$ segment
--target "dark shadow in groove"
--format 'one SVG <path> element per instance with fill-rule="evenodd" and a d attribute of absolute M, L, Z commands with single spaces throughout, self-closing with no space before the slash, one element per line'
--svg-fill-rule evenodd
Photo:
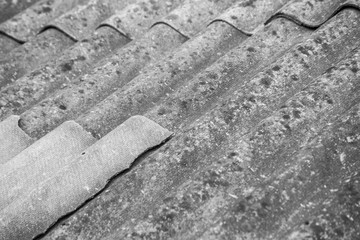
<path fill-rule="evenodd" d="M 181 32 L 179 29 L 177 29 L 169 24 L 169 23 L 162 21 L 158 21 L 160 22 L 157 22 L 152 25 L 151 26 L 149 29 L 153 28 L 156 25 L 161 25 L 161 24 L 165 25 L 169 27 L 181 35 L 185 38 L 186 38 L 186 41 L 190 39 L 190 37 Z"/>
<path fill-rule="evenodd" d="M 115 28 L 115 27 L 111 25 L 106 23 L 103 23 L 99 25 L 95 30 L 95 31 L 103 27 L 108 27 L 116 31 L 125 37 L 129 39 L 129 41 L 131 41 L 135 40 L 124 31 L 121 31 L 121 29 Z"/>
<path fill-rule="evenodd" d="M 2 35 L 20 44 L 24 44 L 25 42 L 26 41 L 22 41 L 17 39 L 16 38 L 9 35 L 5 32 L 4 31 L 0 31 L 0 35 Z"/>
<path fill-rule="evenodd" d="M 52 25 L 49 25 L 41 29 L 37 35 L 38 35 L 44 32 L 49 29 L 55 29 L 60 32 L 62 33 L 69 38 L 75 42 L 78 42 L 78 39 L 77 39 L 73 36 L 61 29 L 56 26 Z"/>
<path fill-rule="evenodd" d="M 235 29 L 239 31 L 243 34 L 249 37 L 250 37 L 254 34 L 246 32 L 239 28 L 227 21 L 222 19 L 216 19 L 212 21 L 206 26 L 208 26 L 214 23 L 215 22 L 221 22 L 225 23 L 229 25 Z"/>
<path fill-rule="evenodd" d="M 129 172 L 135 167 L 139 164 L 144 161 L 145 158 L 154 153 L 159 149 L 167 142 L 173 138 L 174 134 L 172 134 L 158 145 L 155 146 L 148 149 L 143 153 L 136 158 L 128 168 L 118 173 L 113 176 L 108 180 L 107 181 L 106 185 L 93 196 L 86 200 L 81 204 L 77 208 L 61 217 L 55 222 L 51 225 L 50 225 L 46 231 L 40 234 L 33 238 L 33 240 L 39 240 L 44 237 L 50 232 L 65 221 L 75 213 L 80 210 L 84 207 L 91 201 L 103 192 L 108 189 L 111 184 L 116 180 Z"/>

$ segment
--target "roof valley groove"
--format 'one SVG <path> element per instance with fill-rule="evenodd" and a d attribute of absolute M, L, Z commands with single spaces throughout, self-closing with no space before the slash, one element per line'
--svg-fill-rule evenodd
<path fill-rule="evenodd" d="M 227 99 L 197 120 L 176 136 L 145 162 L 140 163 L 137 168 L 122 177 L 109 186 L 108 190 L 94 199 L 47 235 L 48 239 L 64 236 L 75 237 L 79 234 L 90 237 L 103 237 L 111 231 L 114 235 L 107 239 L 113 239 L 129 230 L 129 236 L 147 237 L 146 232 L 152 236 L 164 237 L 174 233 L 172 222 L 174 218 L 171 209 L 168 219 L 166 213 L 159 215 L 163 217 L 153 224 L 147 222 L 135 228 L 138 232 L 132 232 L 129 228 L 135 224 L 131 219 L 138 220 L 147 216 L 149 209 L 156 211 L 165 196 L 173 191 L 182 191 L 178 187 L 187 179 L 191 179 L 192 174 L 198 170 L 205 167 L 208 162 L 208 157 L 220 150 L 222 146 L 229 146 L 238 142 L 232 139 L 237 139 L 252 130 L 263 119 L 271 115 L 271 112 L 279 108 L 283 102 L 339 60 L 343 58 L 357 46 L 356 41 L 359 13 L 354 10 L 345 9 L 321 27 L 306 41 L 295 46 L 277 61 L 265 69 L 274 71 L 265 71 L 258 74 L 244 86 L 235 90 Z M 230 157 L 247 159 L 247 151 L 229 154 Z M 296 66 L 297 71 L 293 77 L 287 75 L 292 72 L 286 68 Z M 245 93 L 254 94 L 254 101 L 248 101 Z M 349 48 L 344 48 L 343 41 L 352 41 Z M 247 145 L 239 143 L 241 148 L 246 150 Z M 99 207 L 103 204 L 107 205 L 106 209 Z M 267 78 L 263 78 L 271 73 L 274 75 Z M 288 86 L 284 89 L 278 89 L 280 86 Z M 81 231 L 76 230 L 81 224 Z M 97 225 L 98 221 L 104 225 Z M 106 229 L 101 228 L 106 224 Z M 155 229 L 156 233 L 149 230 Z M 276 88 L 277 94 L 273 94 Z M 338 34 L 341 30 L 342 34 Z M 120 206 L 128 206 L 124 208 Z"/>

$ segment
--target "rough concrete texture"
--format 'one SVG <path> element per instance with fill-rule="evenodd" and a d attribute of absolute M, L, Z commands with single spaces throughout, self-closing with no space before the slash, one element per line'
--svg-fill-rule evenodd
<path fill-rule="evenodd" d="M 15 48 L 21 45 L 20 43 L 13 39 L 5 35 L 0 33 L 0 59 L 3 59 L 6 55 L 8 53 Z"/>
<path fill-rule="evenodd" d="M 302 213 L 314 208 L 321 211 L 321 202 L 332 197 L 328 194 L 343 190 L 338 189 L 342 183 L 333 181 L 346 178 L 346 172 L 351 172 L 350 168 L 360 166 L 353 151 L 359 152 L 358 143 L 358 129 L 359 121 L 358 109 L 346 114 L 347 109 L 356 104 L 359 97 L 360 82 L 356 81 L 359 77 L 360 57 L 360 48 L 353 54 L 318 78 L 302 91 L 289 99 L 280 109 L 264 120 L 249 135 L 241 136 L 233 132 L 227 141 L 217 150 L 206 155 L 207 165 L 181 184 L 175 191 L 171 190 L 159 201 L 152 202 L 153 210 L 146 211 L 142 218 L 132 217 L 107 239 L 125 239 L 129 238 L 158 239 L 281 239 L 298 223 L 311 225 L 307 234 L 314 239 L 338 239 L 339 235 L 347 239 L 354 239 L 360 226 L 357 221 L 359 211 L 355 205 L 358 198 L 357 181 L 355 176 L 355 187 L 345 187 L 344 200 L 346 207 L 356 210 L 347 217 L 349 226 L 339 220 L 332 220 L 330 216 L 322 215 L 328 222 L 308 221 L 309 211 L 304 217 L 295 210 L 299 208 Z M 343 208 L 345 204 L 338 205 L 332 200 L 336 208 Z M 342 123 L 335 123 L 341 115 Z M 331 158 L 332 166 L 326 167 Z M 288 238 L 291 239 L 309 239 L 305 238 Z M 336 136 L 340 131 L 341 137 Z M 326 212 L 331 210 L 328 206 Z M 321 137 L 315 137 L 318 133 Z"/>
<path fill-rule="evenodd" d="M 65 1 L 61 0 L 43 0 L 36 3 L 17 15 L 4 22 L 0 24 L 0 31 L 13 38 L 20 42 L 24 42 L 27 41 L 39 33 L 40 30 L 53 19 L 68 11 L 74 7 L 79 4 L 85 4 L 90 0 L 69 0 Z"/>
<path fill-rule="evenodd" d="M 166 24 L 162 23 L 158 23 L 149 30 L 142 38 L 133 41 L 110 57 L 106 59 L 106 63 L 100 66 L 81 78 L 77 82 L 62 89 L 52 96 L 41 102 L 28 111 L 24 113 L 21 123 L 25 130 L 32 135 L 51 130 L 60 123 L 66 120 L 78 117 L 79 113 L 85 111 L 137 76 L 142 68 L 151 61 L 161 59 L 168 52 L 178 47 L 188 39 L 184 36 Z M 216 9 L 212 3 L 205 1 L 190 12 L 196 16 L 190 19 L 184 18 L 175 19 L 177 23 L 181 23 L 181 26 L 193 31 L 197 31 L 205 26 L 207 22 L 211 22 L 211 16 L 222 11 L 222 10 L 231 3 L 221 5 L 218 2 Z M 182 5 L 182 7 L 171 12 L 168 16 L 183 15 L 189 17 L 187 12 L 192 5 L 190 3 Z M 23 105 L 31 104 L 31 99 Z M 34 96 L 27 94 L 30 98 L 34 99 Z M 8 101 L 9 108 L 13 105 Z M 50 85 L 50 83 L 46 82 L 43 84 Z M 15 101 L 12 98 L 11 102 Z M 63 106 L 60 109 L 59 105 Z"/>
<path fill-rule="evenodd" d="M 31 238 L 40 233 L 36 239 L 228 239 L 342 240 L 359 239 L 359 156 L 360 42 L 360 0 L 296 0 L 292 1 L 240 0 L 235 3 L 224 0 L 177 0 L 173 1 L 139 0 L 120 11 L 113 12 L 100 8 L 105 14 L 92 10 L 67 12 L 66 28 L 79 30 L 79 36 L 88 38 L 89 34 L 80 30 L 93 25 L 108 13 L 116 13 L 100 26 L 101 36 L 82 40 L 67 51 L 67 56 L 52 65 L 42 66 L 40 75 L 33 71 L 26 84 L 20 79 L 21 84 L 0 93 L 0 110 L 24 112 L 20 117 L 19 126 L 30 136 L 39 138 L 63 122 L 81 116 L 74 121 L 95 137 L 104 138 L 76 156 L 63 158 L 50 165 L 35 163 L 29 174 L 21 170 L 6 184 L 2 185 L 5 209 L 0 212 L 4 226 L 1 230 L 10 238 Z M 113 142 L 100 142 L 108 138 L 110 132 L 130 116 L 139 114 L 176 133 L 176 136 L 156 150 L 144 154 L 132 163 L 133 155 L 123 165 L 114 157 L 121 149 L 118 144 L 134 141 L 126 136 L 124 141 L 112 135 Z M 109 0 L 96 0 L 80 10 L 99 3 L 105 6 L 127 1 Z M 171 3 L 176 3 L 178 8 L 165 18 L 156 15 L 170 11 Z M 131 23 L 139 26 L 130 30 Z M 164 20 L 153 25 L 157 18 Z M 125 40 L 116 46 L 117 39 Z M 113 160 L 108 165 L 107 156 Z"/>
<path fill-rule="evenodd" d="M 126 85 L 86 112 L 76 120 L 89 131 L 97 135 L 102 136 L 132 115 L 141 114 L 150 108 L 156 106 L 157 115 L 167 118 L 172 113 L 162 106 L 166 102 L 172 105 L 182 100 L 176 99 L 179 95 L 176 90 L 184 85 L 188 89 L 204 89 L 204 91 L 189 94 L 195 99 L 194 95 L 202 95 L 202 101 L 214 102 L 210 95 L 205 93 L 205 89 L 211 89 L 214 94 L 217 90 L 230 88 L 230 83 L 225 87 L 221 82 L 235 82 L 243 76 L 249 75 L 251 68 L 254 73 L 259 67 L 267 62 L 275 59 L 277 55 L 307 35 L 310 31 L 285 20 L 275 22 L 247 40 L 246 36 L 234 28 L 223 22 L 217 21 L 210 24 L 206 30 L 196 37 L 183 44 L 175 53 L 169 54 L 166 58 L 143 69 L 141 74 Z M 195 110 L 198 114 L 202 113 L 203 106 Z M 266 16 L 256 15 L 260 19 L 265 20 Z M 174 111 L 172 114 L 179 114 L 183 111 Z M 106 126 L 102 126 L 101 122 L 107 122 Z M 248 13 L 255 19 L 254 13 Z M 179 115 L 175 117 L 181 122 Z M 211 81 L 217 84 L 207 83 Z M 174 124 L 169 127 L 174 128 Z M 163 101 L 159 102 L 162 97 Z"/>
<path fill-rule="evenodd" d="M 79 237 L 94 239 L 109 237 L 108 239 L 130 238 L 157 239 L 161 238 L 196 239 L 206 228 L 216 222 L 215 216 L 219 218 L 219 222 L 224 224 L 222 210 L 212 211 L 216 206 L 222 206 L 235 201 L 239 192 L 251 192 L 252 188 L 246 188 L 258 178 L 242 178 L 248 159 L 253 159 L 248 154 L 252 149 L 246 141 L 240 141 L 242 137 L 250 132 L 265 118 L 271 116 L 272 112 L 280 108 L 284 102 L 341 59 L 347 56 L 358 44 L 359 24 L 359 12 L 354 10 L 344 10 L 316 31 L 306 40 L 293 47 L 277 60 L 244 84 L 233 88 L 227 93 L 228 97 L 210 111 L 204 114 L 160 149 L 156 154 L 149 157 L 130 172 L 111 184 L 109 189 L 98 196 L 47 235 L 47 239 L 66 237 L 75 239 Z M 253 218 L 257 212 L 255 207 L 249 216 L 252 220 L 244 224 L 244 231 L 238 230 L 235 220 L 229 223 L 229 236 L 236 231 L 241 231 L 239 238 L 246 238 L 247 226 L 251 229 Z M 171 202 L 172 198 L 167 198 L 173 190 L 174 195 L 179 194 L 178 200 L 173 200 L 179 208 L 158 208 L 162 203 Z M 194 211 L 191 206 L 205 201 L 210 195 L 218 200 L 207 206 Z M 198 186 L 197 191 L 192 194 L 181 194 L 184 187 L 193 185 Z M 213 186 L 215 190 L 223 186 L 229 189 L 225 194 L 207 191 L 208 186 Z M 185 221 L 179 220 L 180 225 L 174 224 L 176 217 L 182 213 L 187 216 Z M 244 188 L 234 191 L 240 183 L 245 183 Z M 190 219 L 196 214 L 200 214 L 197 220 Z M 222 181 L 227 175 L 231 181 Z M 254 207 L 268 206 L 264 203 Z M 277 205 L 277 210 L 281 211 L 281 205 Z M 276 130 L 271 136 L 276 137 Z M 205 175 L 199 175 L 203 170 Z"/>
<path fill-rule="evenodd" d="M 51 27 L 58 29 L 62 32 L 69 36 L 74 40 L 80 40 L 87 36 L 91 34 L 98 25 L 105 19 L 111 15 L 111 6 L 108 6 L 106 1 L 104 2 L 96 0 L 91 0 L 85 5 L 78 5 L 71 10 L 50 22 L 47 23 L 44 27 L 45 29 Z"/>
<path fill-rule="evenodd" d="M 177 89 L 170 95 L 165 97 L 150 110 L 145 114 L 150 118 L 160 122 L 173 129 L 182 128 L 191 121 L 202 115 L 216 105 L 217 101 L 223 99 L 227 92 L 231 92 L 246 84 L 257 72 L 265 66 L 274 61 L 280 56 L 284 56 L 288 50 L 295 46 L 299 42 L 308 38 L 311 32 L 307 29 L 297 25 L 292 22 L 285 19 L 277 19 L 254 35 L 238 47 L 234 48 L 230 52 L 206 69 L 194 77 L 186 84 Z"/>
<path fill-rule="evenodd" d="M 21 121 L 21 125 L 26 129 L 36 127 L 37 132 L 43 132 L 48 131 L 68 119 L 76 118 L 79 113 L 88 109 L 103 99 L 136 76 L 142 68 L 152 60 L 160 58 L 167 52 L 180 45 L 188 39 L 165 24 L 159 24 L 152 28 L 139 40 L 133 41 L 122 48 L 110 57 L 105 60 L 108 60 L 90 72 L 91 73 L 85 75 L 58 91 L 30 109 L 26 114 L 26 122 L 24 117 Z M 27 94 L 28 97 L 36 101 L 36 96 Z M 31 104 L 29 100 L 28 104 L 24 102 L 24 107 L 28 107 Z M 48 82 L 42 82 L 46 85 L 50 87 Z M 38 128 L 41 123 L 42 127 Z M 28 84 L 34 84 L 30 82 Z"/>
<path fill-rule="evenodd" d="M 161 20 L 153 25 L 160 24 L 166 24 L 170 26 L 181 34 L 190 38 L 193 37 L 211 22 L 212 18 L 222 12 L 227 8 L 231 6 L 232 3 L 237 2 L 234 0 L 228 1 L 224 0 L 216 1 L 208 0 L 204 1 L 198 0 L 194 0 L 192 1 L 188 1 L 184 4 L 170 13 Z"/>
<path fill-rule="evenodd" d="M 99 27 L 104 26 L 109 26 L 115 29 L 124 35 L 131 39 L 135 39 L 140 38 L 160 17 L 165 15 L 180 4 L 183 0 L 162 1 L 158 1 L 144 0 L 131 4 L 127 5 L 123 10 L 117 11 L 110 17 L 101 23 Z"/>
<path fill-rule="evenodd" d="M 17 155 L 1 167 L 0 172 L 0 211 L 17 199 L 21 195 L 29 192 L 38 184 L 51 176 L 61 168 L 69 163 L 68 162 L 67 157 L 80 152 L 93 144 L 96 140 L 78 124 L 73 121 L 68 121 L 61 125 L 53 131 L 37 141 L 29 147 Z"/>
<path fill-rule="evenodd" d="M 224 13 L 217 17 L 216 17 L 214 21 L 223 21 L 233 26 L 240 31 L 248 35 L 252 35 L 256 32 L 257 28 L 262 27 L 262 23 L 270 18 L 273 13 L 282 7 L 287 3 L 291 1 L 287 0 L 279 0 L 273 1 L 261 0 L 256 1 L 247 1 L 239 2 L 234 6 L 230 8 Z"/>
<path fill-rule="evenodd" d="M 44 231 L 60 217 L 74 210 L 85 201 L 104 188 L 108 180 L 116 174 L 130 167 L 133 161 L 143 153 L 167 140 L 173 134 L 147 118 L 140 116 L 134 116 L 115 129 L 106 136 L 98 141 L 82 153 L 69 156 L 70 160 L 66 165 L 58 168 L 57 171 L 49 175 L 42 181 L 1 211 L 0 216 L 0 239 L 31 239 Z"/>
<path fill-rule="evenodd" d="M 0 58 L 0 88 L 14 81 L 29 72 L 30 70 L 37 71 L 37 75 L 44 74 L 44 68 L 38 69 L 37 67 L 47 63 L 45 68 L 47 72 L 52 71 L 54 76 L 54 82 L 59 82 L 58 77 L 56 79 L 52 65 L 47 62 L 54 59 L 58 64 L 64 64 L 61 73 L 63 79 L 71 72 L 75 72 L 75 68 L 80 68 L 83 72 L 86 66 L 95 63 L 91 58 L 99 59 L 103 58 L 106 52 L 108 56 L 110 52 L 106 47 L 106 42 L 119 42 L 117 46 L 124 42 L 123 38 L 131 40 L 122 33 L 112 33 L 117 28 L 109 29 L 109 25 L 101 24 L 98 28 L 97 26 L 106 14 L 93 4 L 88 6 L 83 6 L 71 12 L 56 19 L 56 23 L 50 23 L 47 27 L 53 26 L 46 29 L 30 41 L 15 49 L 2 60 Z M 180 1 L 169 1 L 160 3 L 144 0 L 124 8 L 118 9 L 120 7 L 124 7 L 125 3 L 114 9 L 111 5 L 106 7 L 119 13 L 116 16 L 117 21 L 123 24 L 127 23 L 127 27 L 133 31 L 133 37 L 140 38 L 156 20 L 167 13 L 180 4 Z M 71 39 L 81 40 L 81 42 L 90 42 L 90 44 L 78 44 L 65 52 L 63 51 L 69 47 L 75 42 Z M 80 61 L 76 58 L 69 58 L 75 56 L 74 51 L 82 51 L 76 55 L 83 56 Z M 93 44 L 96 40 L 102 42 L 100 47 Z M 139 14 L 141 8 L 147 15 Z M 74 25 L 80 25 L 72 28 L 69 21 Z M 102 55 L 98 49 L 105 51 Z M 91 19 L 91 25 L 88 21 L 87 18 Z M 97 31 L 93 32 L 96 25 Z M 61 54 L 61 60 L 57 57 Z M 66 29 L 60 28 L 62 26 L 66 27 Z M 75 21 L 75 15 L 78 22 Z M 73 36 L 72 32 L 77 35 Z M 71 77 L 75 78 L 76 74 Z M 31 75 L 26 76 L 28 79 Z M 114 46 L 111 50 L 115 50 Z M 60 24 L 61 26 L 55 25 Z"/>
<path fill-rule="evenodd" d="M 12 17 L 23 10 L 24 10 L 30 6 L 40 0 L 33 0 L 21 1 L 7 0 L 3 0 L 1 1 L 0 2 L 0 10 L 1 14 L 0 19 L 0 23 L 5 21 Z"/>
<path fill-rule="evenodd" d="M 0 88 L 14 81 L 24 75 L 31 70 L 35 69 L 42 64 L 46 63 L 59 55 L 66 49 L 75 42 L 67 36 L 55 29 L 49 29 L 42 33 L 41 33 L 35 38 L 27 42 L 8 53 L 4 59 L 0 59 Z"/>
<path fill-rule="evenodd" d="M 0 123 L 0 170 L 2 167 L 2 165 L 33 143 L 34 140 L 29 136 L 18 126 L 18 122 L 20 118 L 19 116 L 11 116 L 6 119 Z"/>
<path fill-rule="evenodd" d="M 341 9 L 348 6 L 353 7 L 359 8 L 360 4 L 359 0 L 340 0 L 333 1 L 306 0 L 302 1 L 294 1 L 283 8 L 276 14 L 271 18 L 282 17 L 286 17 L 299 24 L 312 28 L 316 27 L 322 24 L 335 14 Z"/>

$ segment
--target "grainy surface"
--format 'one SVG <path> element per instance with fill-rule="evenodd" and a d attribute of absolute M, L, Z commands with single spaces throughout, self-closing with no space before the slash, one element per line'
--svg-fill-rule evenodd
<path fill-rule="evenodd" d="M 1 230 L 0 235 L 2 239 L 31 239 L 45 231 L 51 223 L 55 222 L 59 217 L 74 210 L 85 201 L 93 196 L 104 187 L 109 179 L 116 174 L 130 167 L 133 161 L 144 152 L 160 144 L 169 138 L 173 134 L 150 120 L 140 116 L 133 116 L 106 136 L 81 153 L 68 155 L 63 157 L 64 159 L 69 158 L 54 172 L 47 172 L 46 170 L 40 175 L 42 179 L 28 191 L 26 191 L 10 204 L 2 210 L 0 220 L 0 226 Z M 35 181 L 38 181 L 35 176 Z"/>
<path fill-rule="evenodd" d="M 55 174 L 63 167 L 67 165 L 71 159 L 69 159 L 72 155 L 79 154 L 85 149 L 95 143 L 95 139 L 80 126 L 73 121 L 68 121 L 61 125 L 52 132 L 39 140 L 18 154 L 8 162 L 3 165 L 0 170 L 0 194 L 0 209 L 2 210 L 21 196 L 30 192 L 40 183 Z"/>
<path fill-rule="evenodd" d="M 0 166 L 5 163 L 34 142 L 34 140 L 30 137 L 18 126 L 18 122 L 20 118 L 19 116 L 10 116 L 0 123 Z"/>
<path fill-rule="evenodd" d="M 7 30 L 0 39 L 3 68 L 1 77 L 6 79 L 0 91 L 0 120 L 14 113 L 20 115 L 13 122 L 17 130 L 21 129 L 36 141 L 7 162 L 1 170 L 10 181 L 0 184 L 3 205 L 11 204 L 0 212 L 3 217 L 0 232 L 8 239 L 22 236 L 39 239 L 229 239 L 347 240 L 359 238 L 359 133 L 360 2 L 356 0 L 321 1 L 317 0 L 244 0 L 222 1 L 176 0 L 92 1 L 73 1 L 73 5 L 57 5 L 61 13 L 42 13 L 32 27 L 26 19 L 37 16 L 33 13 L 40 6 L 54 6 L 61 1 L 41 1 L 0 24 L 0 29 Z M 138 154 L 125 159 L 115 155 L 122 149 L 147 140 L 144 135 L 132 142 L 133 134 L 122 136 L 112 134 L 114 130 L 121 128 L 128 118 L 139 114 L 174 132 L 174 136 L 158 148 L 149 151 L 137 158 Z M 65 159 L 43 156 L 27 163 L 27 151 L 40 156 L 42 151 L 30 150 L 51 136 L 58 139 L 66 132 L 56 127 L 69 120 L 80 128 L 92 141 L 83 155 Z M 40 51 L 37 47 L 48 33 L 60 44 Z M 48 153 L 65 151 L 54 140 L 48 140 Z M 16 160 L 20 157 L 27 167 L 16 172 Z M 137 124 L 134 130 L 144 132 L 148 124 Z M 107 182 L 117 171 L 118 166 L 128 169 Z M 43 171 L 53 177 L 44 182 Z M 34 59 L 29 65 L 21 55 Z M 74 147 L 78 154 L 84 150 Z"/>

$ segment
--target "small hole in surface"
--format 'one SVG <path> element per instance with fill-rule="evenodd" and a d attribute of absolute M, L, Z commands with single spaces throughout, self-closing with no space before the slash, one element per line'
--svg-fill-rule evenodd
<path fill-rule="evenodd" d="M 59 105 L 59 108 L 62 110 L 66 110 L 67 109 L 65 105 Z"/>

